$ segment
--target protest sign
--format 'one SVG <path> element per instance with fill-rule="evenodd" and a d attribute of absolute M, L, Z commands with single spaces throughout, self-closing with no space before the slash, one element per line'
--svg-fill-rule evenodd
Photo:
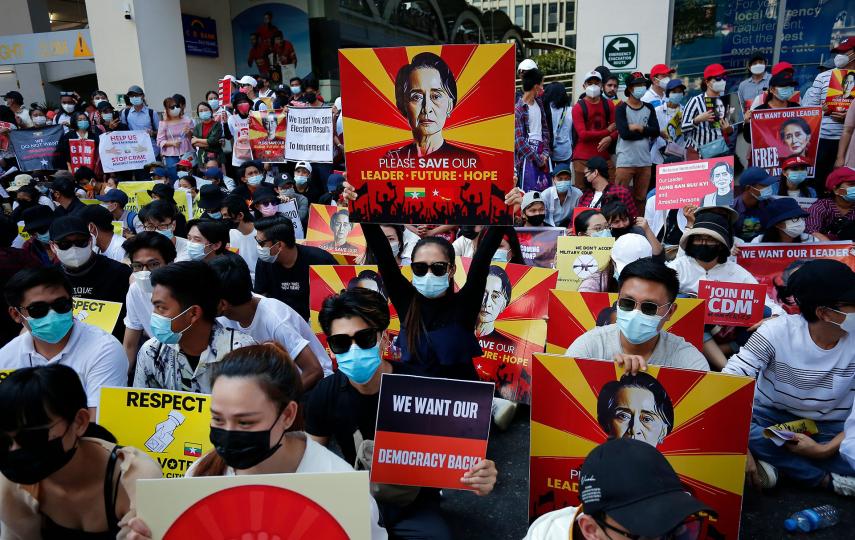
<path fill-rule="evenodd" d="M 769 439 L 777 446 L 783 446 L 786 442 L 796 439 L 795 435 L 801 433 L 811 436 L 819 433 L 818 427 L 814 421 L 809 419 L 799 419 L 777 424 L 763 429 L 763 436 Z"/>
<path fill-rule="evenodd" d="M 292 199 L 287 202 L 279 204 L 276 211 L 288 217 L 291 221 L 295 231 L 295 239 L 303 239 L 305 235 L 295 199 Z"/>
<path fill-rule="evenodd" d="M 280 163 L 285 162 L 286 127 L 286 116 L 283 110 L 275 110 L 251 111 L 249 117 L 249 142 L 253 159 L 258 161 Z"/>
<path fill-rule="evenodd" d="M 557 249 L 556 264 L 558 271 L 557 289 L 576 291 L 583 280 L 604 269 L 609 262 L 612 249 L 615 239 L 610 237 L 600 238 L 581 236 L 565 236 L 557 238 Z"/>
<path fill-rule="evenodd" d="M 221 107 L 231 106 L 231 96 L 233 91 L 232 84 L 232 79 L 227 77 L 228 78 L 218 79 L 218 96 L 220 103 Z"/>
<path fill-rule="evenodd" d="M 773 195 L 773 198 L 777 199 L 782 198 L 790 198 L 796 201 L 801 209 L 807 212 L 812 205 L 817 201 L 817 198 L 811 197 L 791 197 L 784 195 Z"/>
<path fill-rule="evenodd" d="M 563 356 L 536 354 L 533 361 L 533 396 L 531 408 L 530 485 L 529 514 L 530 519 L 556 509 L 579 505 L 580 467 L 590 451 L 610 438 L 631 437 L 656 447 L 672 466 L 686 490 L 713 509 L 717 515 L 709 515 L 709 538 L 738 539 L 740 518 L 755 381 L 749 377 L 662 367 L 653 365 L 633 377 L 611 361 L 574 359 Z M 631 425 L 618 413 L 628 409 L 634 418 L 643 413 L 650 418 L 643 428 L 627 433 Z M 655 411 L 647 412 L 646 402 L 655 403 Z"/>
<path fill-rule="evenodd" d="M 767 286 L 768 296 L 789 313 L 799 313 L 798 307 L 791 298 L 781 296 L 786 279 L 792 271 L 805 262 L 815 259 L 830 259 L 837 260 L 846 264 L 855 271 L 855 247 L 852 241 L 840 241 L 836 242 L 802 243 L 751 243 L 742 245 L 736 262 L 754 276 L 758 282 Z"/>
<path fill-rule="evenodd" d="M 549 296 L 546 353 L 563 354 L 576 339 L 586 332 L 596 327 L 614 323 L 618 293 L 595 292 L 595 293 L 552 290 Z M 681 337 L 701 351 L 703 347 L 703 330 L 705 311 L 705 301 L 695 298 L 677 298 L 675 311 L 664 325 L 662 330 Z"/>
<path fill-rule="evenodd" d="M 828 112 L 847 112 L 852 102 L 855 98 L 855 70 L 840 69 L 836 69 L 831 72 L 825 103 L 826 103 Z"/>
<path fill-rule="evenodd" d="M 555 268 L 558 238 L 566 235 L 566 229 L 562 227 L 516 227 L 517 235 L 519 240 L 523 258 L 527 265 L 544 268 Z"/>
<path fill-rule="evenodd" d="M 116 131 L 101 134 L 99 140 L 99 154 L 104 172 L 116 172 L 142 169 L 146 165 L 155 161 L 155 156 L 151 138 L 148 133 L 142 130 Z"/>
<path fill-rule="evenodd" d="M 698 298 L 706 300 L 706 309 L 704 323 L 714 325 L 750 327 L 762 320 L 767 288 L 766 284 L 754 284 L 722 282 L 701 280 L 698 286 Z"/>
<path fill-rule="evenodd" d="M 210 395 L 152 389 L 103 387 L 101 391 L 97 423 L 110 431 L 121 445 L 133 447 L 145 452 L 160 465 L 166 478 L 183 477 L 191 464 L 212 448 L 209 438 L 211 416 L 210 411 Z"/>
<path fill-rule="evenodd" d="M 0 370 L 0 382 L 4 381 L 14 370 L 12 369 L 8 369 L 10 370 Z"/>
<path fill-rule="evenodd" d="M 152 190 L 154 185 L 161 182 L 155 181 L 124 181 L 119 183 L 117 188 L 125 193 L 128 197 L 128 203 L 125 207 L 126 210 L 133 211 L 138 213 L 141 208 L 153 200 L 147 191 Z M 177 188 L 174 192 L 173 198 L 179 210 L 185 217 L 188 221 L 194 217 L 193 210 L 193 198 L 189 191 Z"/>
<path fill-rule="evenodd" d="M 333 122 L 332 109 L 327 107 L 289 107 L 287 114 L 287 131 L 286 156 L 289 161 L 304 161 L 318 163 L 330 163 L 333 159 Z"/>
<path fill-rule="evenodd" d="M 463 474 L 485 458 L 491 421 L 491 408 L 494 386 L 490 383 L 383 373 L 381 379 L 370 481 L 378 483 L 456 489 L 472 489 L 459 481 Z"/>
<path fill-rule="evenodd" d="M 72 169 L 72 173 L 82 166 L 84 166 L 94 170 L 97 157 L 95 150 L 95 141 L 89 139 L 83 140 L 77 139 L 68 141 L 69 145 L 70 161 Z"/>
<path fill-rule="evenodd" d="M 0 153 L 6 152 L 9 148 L 9 139 L 8 132 L 16 128 L 15 124 L 7 122 L 0 121 Z"/>
<path fill-rule="evenodd" d="M 371 530 L 368 473 L 343 472 L 196 477 L 173 481 L 166 479 L 137 480 L 136 499 L 137 514 L 148 526 L 154 539 L 183 540 L 194 538 L 223 539 L 252 538 L 256 539 L 323 540 L 371 540 Z"/>
<path fill-rule="evenodd" d="M 79 322 L 94 326 L 110 334 L 112 333 L 117 322 L 122 309 L 123 303 L 84 298 L 75 298 L 73 300 L 73 316 Z"/>
<path fill-rule="evenodd" d="M 516 402 L 529 403 L 531 379 L 530 364 L 531 355 L 535 352 L 542 352 L 546 339 L 546 320 L 549 291 L 556 286 L 557 274 L 555 270 L 508 263 L 493 262 L 490 268 L 481 308 L 476 323 L 475 334 L 483 351 L 483 356 L 472 359 L 481 380 L 495 383 L 498 394 L 502 397 Z M 472 259 L 464 258 L 459 263 L 466 276 Z"/>
<path fill-rule="evenodd" d="M 813 177 L 814 173 L 822 114 L 822 107 L 799 107 L 778 109 L 756 110 L 752 112 L 751 128 L 752 162 L 754 166 L 764 168 L 770 175 L 777 176 L 781 174 L 780 163 L 790 157 L 799 156 L 808 161 L 808 177 Z"/>
<path fill-rule="evenodd" d="M 734 92 L 721 97 L 725 108 L 723 118 L 732 126 L 743 123 L 745 109 L 738 96 L 738 93 Z"/>
<path fill-rule="evenodd" d="M 687 205 L 694 205 L 699 207 L 716 205 L 729 206 L 733 203 L 733 185 L 734 181 L 733 156 L 725 156 L 706 160 L 687 161 L 675 164 L 661 164 L 656 166 L 656 175 L 657 181 L 655 197 L 655 210 L 680 209 Z"/>
<path fill-rule="evenodd" d="M 21 129 L 13 130 L 8 133 L 9 141 L 17 159 L 18 167 L 21 171 L 30 171 L 52 169 L 64 166 L 59 154 L 58 143 L 64 132 L 63 126 L 47 126 L 39 129 Z"/>
<path fill-rule="evenodd" d="M 359 224 L 352 223 L 347 209 L 328 205 L 312 204 L 309 211 L 308 228 L 304 245 L 319 247 L 333 254 L 339 254 L 354 258 L 364 255 L 366 248 L 366 242 Z"/>
<path fill-rule="evenodd" d="M 503 198 L 514 186 L 514 94 L 515 46 L 508 44 L 484 45 L 446 45 L 428 50 L 423 47 L 405 47 L 339 50 L 342 98 L 347 105 L 343 112 L 348 178 L 359 196 L 350 206 L 354 222 L 510 225 L 513 217 Z"/>

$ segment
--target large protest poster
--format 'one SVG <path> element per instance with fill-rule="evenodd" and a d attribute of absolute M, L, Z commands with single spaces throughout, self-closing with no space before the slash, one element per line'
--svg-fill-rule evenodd
<path fill-rule="evenodd" d="M 594 292 L 583 292 L 552 290 L 549 295 L 546 353 L 563 354 L 576 339 L 589 330 L 615 322 L 618 293 Z M 677 298 L 675 311 L 664 325 L 663 330 L 681 337 L 701 351 L 703 347 L 703 330 L 705 311 L 705 301 L 694 298 Z"/>
<path fill-rule="evenodd" d="M 17 160 L 18 168 L 22 171 L 49 170 L 64 166 L 61 162 L 58 146 L 59 141 L 63 134 L 63 126 L 48 126 L 38 129 L 18 129 L 8 132 L 9 141 Z"/>
<path fill-rule="evenodd" d="M 519 240 L 523 258 L 527 265 L 544 268 L 555 268 L 556 264 L 557 244 L 558 238 L 566 235 L 567 231 L 562 227 L 516 227 L 517 235 Z"/>
<path fill-rule="evenodd" d="M 126 210 L 131 211 L 138 212 L 141 208 L 153 200 L 148 192 L 152 190 L 157 181 L 124 181 L 119 183 L 117 188 L 125 193 L 128 197 L 128 204 L 124 206 Z M 193 209 L 193 200 L 190 192 L 182 189 L 178 189 L 174 191 L 173 198 L 179 210 L 185 217 L 188 221 L 194 218 Z"/>
<path fill-rule="evenodd" d="M 855 244 L 851 241 L 838 241 L 834 242 L 808 243 L 751 243 L 741 246 L 736 262 L 754 276 L 758 282 L 767 286 L 769 297 L 789 313 L 799 313 L 799 308 L 791 298 L 779 296 L 785 284 L 785 277 L 805 262 L 816 259 L 830 259 L 842 261 L 855 271 Z"/>
<path fill-rule="evenodd" d="M 97 423 L 110 431 L 121 445 L 134 447 L 145 452 L 160 465 L 166 478 L 179 478 L 184 476 L 188 468 L 200 457 L 212 448 L 209 438 L 211 416 L 210 409 L 210 395 L 154 389 L 104 387 L 101 391 Z"/>
<path fill-rule="evenodd" d="M 706 300 L 705 324 L 731 326 L 739 326 L 750 327 L 762 320 L 767 288 L 765 284 L 736 283 L 700 280 L 698 287 L 698 298 Z"/>
<path fill-rule="evenodd" d="M 119 302 L 115 302 L 84 298 L 75 298 L 73 300 L 73 317 L 79 322 L 87 324 L 99 328 L 109 334 L 112 333 L 120 315 L 123 304 Z"/>
<path fill-rule="evenodd" d="M 262 162 L 280 163 L 285 161 L 285 149 L 287 129 L 285 111 L 280 110 L 267 110 L 251 111 L 248 119 L 249 131 L 249 142 L 253 159 Z"/>
<path fill-rule="evenodd" d="M 339 254 L 355 259 L 366 252 L 366 242 L 359 224 L 351 222 L 351 218 L 347 209 L 329 205 L 312 204 L 309 211 L 308 228 L 304 245 L 319 247 L 333 254 Z"/>
<path fill-rule="evenodd" d="M 371 523 L 368 472 L 343 472 L 195 477 L 174 481 L 166 479 L 139 479 L 136 484 L 136 499 L 137 515 L 149 526 L 153 539 L 184 540 L 197 538 L 222 539 L 357 540 L 371 540 Z"/>
<path fill-rule="evenodd" d="M 483 351 L 483 356 L 473 359 L 476 370 L 481 380 L 495 383 L 498 396 L 517 402 L 529 403 L 531 379 L 530 364 L 531 355 L 535 352 L 542 352 L 546 341 L 546 320 L 549 291 L 556 286 L 557 274 L 556 270 L 493 261 L 490 267 L 482 302 L 476 325 L 475 334 Z M 463 267 L 464 275 L 468 275 L 471 259 L 463 257 L 457 264 Z"/>
<path fill-rule="evenodd" d="M 813 177 L 814 173 L 822 114 L 822 107 L 799 107 L 795 108 L 756 110 L 752 113 L 751 127 L 752 165 L 766 169 L 772 176 L 779 176 L 781 172 L 780 163 L 790 157 L 799 156 L 808 161 L 808 176 Z"/>
<path fill-rule="evenodd" d="M 580 283 L 585 279 L 604 269 L 609 262 L 612 249 L 615 239 L 611 237 L 599 238 L 584 236 L 564 236 L 558 238 L 557 245 L 556 266 L 558 270 L 558 276 L 557 289 L 578 291 Z"/>
<path fill-rule="evenodd" d="M 661 164 L 656 166 L 656 183 L 655 206 L 656 210 L 682 209 L 685 205 L 703 206 L 729 206 L 733 204 L 734 166 L 733 156 L 724 156 L 707 160 L 698 160 L 682 162 L 675 164 Z"/>
<path fill-rule="evenodd" d="M 460 481 L 462 475 L 485 458 L 491 422 L 491 406 L 495 385 L 489 383 L 407 375 L 383 374 L 381 379 L 370 481 L 377 483 L 456 489 L 472 489 Z"/>
<path fill-rule="evenodd" d="M 853 100 L 855 100 L 855 70 L 835 69 L 831 74 L 825 103 L 829 112 L 847 112 Z"/>
<path fill-rule="evenodd" d="M 531 408 L 530 484 L 529 517 L 533 518 L 556 509 L 579 504 L 580 467 L 589 452 L 609 438 L 628 437 L 643 441 L 657 448 L 674 468 L 686 490 L 712 508 L 716 515 L 710 517 L 710 538 L 738 539 L 754 387 L 753 378 L 716 373 L 652 366 L 634 376 L 625 374 L 624 369 L 609 361 L 577 359 L 554 355 L 536 354 L 533 363 L 533 396 Z M 623 417 L 640 415 L 643 409 L 650 420 L 637 430 Z M 650 401 L 654 404 L 653 411 L 646 410 Z"/>
<path fill-rule="evenodd" d="M 151 138 L 145 131 L 139 130 L 132 131 L 116 131 L 101 134 L 99 140 L 99 154 L 104 172 L 116 172 L 142 169 L 146 165 L 155 161 L 155 156 Z"/>
<path fill-rule="evenodd" d="M 287 114 L 287 131 L 286 156 L 289 161 L 305 161 L 315 163 L 331 163 L 333 159 L 333 120 L 332 109 L 328 107 L 289 107 Z"/>
<path fill-rule="evenodd" d="M 512 224 L 512 215 L 503 198 L 514 186 L 514 88 L 515 50 L 512 44 L 490 44 L 366 49 L 343 49 L 339 51 L 342 98 L 347 105 L 343 113 L 349 180 L 360 197 L 350 205 L 353 218 L 357 222 L 457 224 Z"/>
<path fill-rule="evenodd" d="M 68 140 L 69 148 L 69 154 L 72 172 L 76 172 L 80 167 L 84 166 L 94 170 L 98 157 L 95 151 L 95 141 L 90 139 L 82 140 Z"/>

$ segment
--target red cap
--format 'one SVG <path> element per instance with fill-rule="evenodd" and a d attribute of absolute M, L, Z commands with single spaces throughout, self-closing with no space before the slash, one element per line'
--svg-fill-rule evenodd
<path fill-rule="evenodd" d="M 191 167 L 194 165 L 189 160 L 185 159 L 181 159 L 177 164 L 177 166 L 187 167 Z"/>
<path fill-rule="evenodd" d="M 782 169 L 786 169 L 797 166 L 804 166 L 806 167 L 810 165 L 808 161 L 804 158 L 800 156 L 795 156 L 787 158 L 781 163 Z"/>
<path fill-rule="evenodd" d="M 658 64 L 651 67 L 650 74 L 651 78 L 655 76 L 671 74 L 676 72 L 676 70 L 664 64 Z"/>
<path fill-rule="evenodd" d="M 826 180 L 826 189 L 832 191 L 838 187 L 842 183 L 847 182 L 851 182 L 855 183 L 855 170 L 848 167 L 840 167 L 833 170 L 828 176 Z"/>
<path fill-rule="evenodd" d="M 774 65 L 771 70 L 771 75 L 776 75 L 781 72 L 785 70 L 791 70 L 794 72 L 795 70 L 792 64 L 788 62 L 783 61 Z"/>
<path fill-rule="evenodd" d="M 838 44 L 835 48 L 831 49 L 831 53 L 845 53 L 855 48 L 855 35 L 847 38 Z"/>
<path fill-rule="evenodd" d="M 713 64 L 706 67 L 703 74 L 704 79 L 709 79 L 707 78 L 722 76 L 726 74 L 726 69 L 720 64 Z"/>

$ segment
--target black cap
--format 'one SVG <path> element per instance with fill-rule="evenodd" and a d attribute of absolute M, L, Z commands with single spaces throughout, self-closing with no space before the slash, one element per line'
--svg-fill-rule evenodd
<path fill-rule="evenodd" d="M 94 223 L 98 229 L 105 230 L 112 227 L 113 216 L 110 211 L 100 205 L 87 205 L 77 214 L 87 223 Z"/>
<path fill-rule="evenodd" d="M 21 216 L 24 222 L 24 230 L 29 233 L 33 231 L 38 231 L 49 228 L 54 219 L 54 212 L 50 207 L 41 204 L 37 204 L 23 211 Z"/>
<path fill-rule="evenodd" d="M 162 183 L 156 183 L 151 190 L 147 190 L 148 196 L 156 196 L 161 199 L 169 200 L 173 200 L 174 193 L 174 189 L 171 185 Z"/>
<path fill-rule="evenodd" d="M 733 235 L 731 223 L 729 218 L 720 214 L 711 212 L 705 212 L 700 215 L 696 215 L 696 221 L 692 228 L 685 231 L 679 242 L 680 247 L 685 250 L 689 240 L 692 236 L 701 235 L 709 236 L 717 240 L 726 246 L 730 250 L 733 246 Z"/>
<path fill-rule="evenodd" d="M 199 189 L 199 197 L 198 206 L 203 209 L 208 210 L 219 210 L 222 206 L 225 196 L 218 186 L 211 184 L 207 184 Z"/>
<path fill-rule="evenodd" d="M 654 446 L 638 440 L 618 438 L 608 441 L 593 449 L 582 464 L 579 495 L 584 513 L 591 515 L 605 513 L 633 534 L 654 537 L 663 535 L 673 529 L 688 517 L 698 512 L 711 509 L 688 493 L 671 466 L 665 458 Z"/>
<path fill-rule="evenodd" d="M 605 178 L 609 178 L 609 171 L 608 164 L 605 159 L 599 156 L 595 156 L 588 159 L 586 165 L 588 169 L 589 169 L 598 171 L 600 175 Z"/>
<path fill-rule="evenodd" d="M 626 86 L 624 92 L 627 97 L 630 95 L 630 88 L 635 85 L 643 84 L 647 89 L 651 85 L 651 81 L 640 72 L 632 72 L 625 82 Z"/>
<path fill-rule="evenodd" d="M 806 303 L 818 306 L 835 306 L 839 304 L 855 304 L 855 272 L 844 263 L 836 260 L 827 259 L 809 260 L 792 274 L 787 282 L 787 287 L 792 294 L 798 304 Z"/>
<path fill-rule="evenodd" d="M 256 204 L 261 202 L 274 201 L 278 199 L 276 192 L 271 187 L 263 186 L 256 189 L 253 195 L 252 199 L 252 203 Z"/>
<path fill-rule="evenodd" d="M 87 224 L 82 218 L 75 215 L 67 215 L 54 220 L 49 229 L 50 239 L 55 242 L 59 241 L 68 236 L 74 234 L 79 234 L 89 237 L 89 230 Z"/>
<path fill-rule="evenodd" d="M 51 189 L 56 192 L 57 192 L 66 197 L 75 197 L 76 186 L 73 177 L 60 176 L 54 178 L 50 185 Z"/>

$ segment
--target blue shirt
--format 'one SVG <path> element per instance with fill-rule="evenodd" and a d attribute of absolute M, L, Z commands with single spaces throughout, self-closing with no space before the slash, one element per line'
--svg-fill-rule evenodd
<path fill-rule="evenodd" d="M 143 107 L 138 111 L 133 108 L 127 109 L 126 115 L 127 119 L 127 124 L 130 130 L 152 130 L 157 133 L 159 122 L 159 115 L 154 111 L 149 112 L 149 108 L 144 104 Z"/>

